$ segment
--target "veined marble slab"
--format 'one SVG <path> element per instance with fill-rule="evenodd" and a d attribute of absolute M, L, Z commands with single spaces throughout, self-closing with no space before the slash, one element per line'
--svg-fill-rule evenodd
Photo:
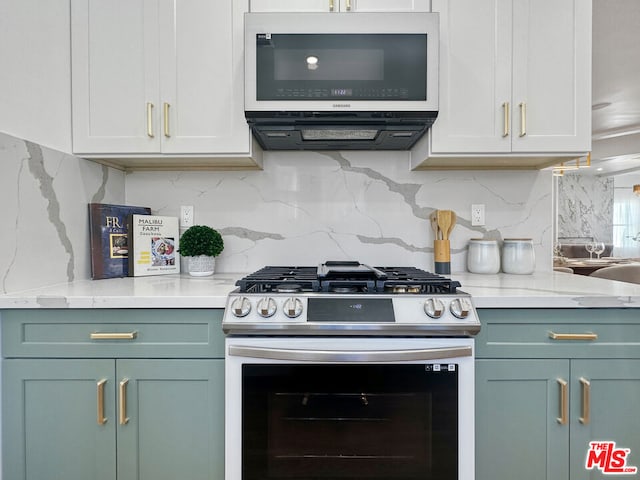
<path fill-rule="evenodd" d="M 178 215 L 180 205 L 193 205 L 196 224 L 205 224 L 220 230 L 226 246 L 215 265 L 220 272 L 254 271 L 266 265 L 316 265 L 328 260 L 355 260 L 372 265 L 410 265 L 433 272 L 433 234 L 428 215 L 436 208 L 456 211 L 458 220 L 450 238 L 452 270 L 465 270 L 467 245 L 470 238 L 533 238 L 539 271 L 551 271 L 552 181 L 551 171 L 410 171 L 406 152 L 265 152 L 264 171 L 206 172 L 133 172 L 126 176 L 126 197 L 128 203 L 149 206 L 160 215 Z M 486 226 L 471 226 L 471 204 L 485 204 Z"/>
<path fill-rule="evenodd" d="M 0 309 L 61 308 L 224 308 L 228 293 L 236 288 L 234 283 L 245 274 L 239 273 L 229 273 L 197 278 L 181 275 L 79 281 L 8 294 L 0 295 Z M 461 290 L 471 294 L 475 307 L 481 308 L 640 308 L 640 285 L 632 284 L 557 272 L 539 272 L 532 275 L 484 275 L 454 272 L 449 276 L 462 284 Z"/>

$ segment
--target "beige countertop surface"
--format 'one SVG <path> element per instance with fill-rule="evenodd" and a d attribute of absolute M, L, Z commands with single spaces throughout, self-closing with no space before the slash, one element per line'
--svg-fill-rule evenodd
<path fill-rule="evenodd" d="M 228 293 L 236 288 L 235 282 L 246 273 L 222 273 L 207 277 L 193 277 L 183 274 L 160 276 L 77 281 L 0 295 L 0 309 L 61 308 L 224 308 Z M 640 285 L 619 282 L 557 272 L 537 272 L 532 275 L 515 275 L 503 274 L 485 275 L 454 271 L 449 277 L 462 283 L 460 290 L 471 294 L 476 308 L 612 308 L 623 307 L 640 308 Z"/>

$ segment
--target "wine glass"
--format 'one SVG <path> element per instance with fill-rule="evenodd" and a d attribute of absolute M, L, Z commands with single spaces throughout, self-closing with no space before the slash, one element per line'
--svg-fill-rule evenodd
<path fill-rule="evenodd" d="M 594 245 L 595 248 L 594 248 L 593 252 L 597 254 L 598 259 L 600 259 L 601 254 L 604 252 L 605 248 L 605 246 L 603 242 L 595 242 Z"/>
<path fill-rule="evenodd" d="M 590 255 L 590 259 L 593 259 L 593 255 L 595 248 L 595 242 L 588 242 L 587 244 L 586 242 L 585 248 Z"/>

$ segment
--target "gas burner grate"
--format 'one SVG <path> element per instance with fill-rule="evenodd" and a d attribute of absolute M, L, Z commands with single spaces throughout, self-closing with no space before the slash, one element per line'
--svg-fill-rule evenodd
<path fill-rule="evenodd" d="M 253 293 L 258 293 L 277 292 L 278 287 L 299 286 L 300 292 L 315 292 L 320 291 L 320 284 L 317 275 L 317 267 L 272 266 L 267 266 L 237 281 L 236 285 L 240 287 L 240 292 Z"/>
<path fill-rule="evenodd" d="M 350 264 L 328 264 L 319 267 L 267 266 L 237 281 L 236 285 L 240 287 L 240 292 L 253 293 L 285 292 L 289 293 L 306 292 L 359 293 L 430 294 L 456 294 L 460 283 L 439 275 L 412 267 L 368 267 L 359 265 L 353 271 L 349 271 Z M 341 272 L 340 266 L 345 267 Z"/>

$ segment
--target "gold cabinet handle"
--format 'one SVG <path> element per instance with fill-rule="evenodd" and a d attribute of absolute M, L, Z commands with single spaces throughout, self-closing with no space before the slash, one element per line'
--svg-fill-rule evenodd
<path fill-rule="evenodd" d="M 520 135 L 518 136 L 522 137 L 526 135 L 526 103 L 524 102 L 519 103 L 521 118 L 521 126 Z"/>
<path fill-rule="evenodd" d="M 103 379 L 97 382 L 97 425 L 103 425 L 107 422 L 107 418 L 104 415 L 104 390 L 107 380 Z"/>
<path fill-rule="evenodd" d="M 164 136 L 168 138 L 170 137 L 169 126 L 169 112 L 170 104 L 165 102 L 163 106 L 164 108 Z"/>
<path fill-rule="evenodd" d="M 147 133 L 148 137 L 153 138 L 154 138 L 153 127 L 152 119 L 153 111 L 153 107 L 154 107 L 153 103 L 148 102 L 147 105 Z"/>
<path fill-rule="evenodd" d="M 129 422 L 129 418 L 127 416 L 127 398 L 126 394 L 127 390 L 126 391 L 129 380 L 124 378 L 119 384 L 119 401 L 120 405 L 119 414 L 119 422 L 121 425 L 125 425 Z"/>
<path fill-rule="evenodd" d="M 89 335 L 91 340 L 132 340 L 137 338 L 137 330 L 132 332 L 107 332 L 103 333 L 99 332 L 93 332 Z"/>
<path fill-rule="evenodd" d="M 503 137 L 507 137 L 509 135 L 510 125 L 510 103 L 508 102 L 504 102 L 502 106 L 503 106 L 504 122 Z"/>
<path fill-rule="evenodd" d="M 560 389 L 560 403 L 559 408 L 560 412 L 560 416 L 556 419 L 558 423 L 562 425 L 566 425 L 568 420 L 568 384 L 565 380 L 558 378 L 557 381 L 559 385 Z"/>
<path fill-rule="evenodd" d="M 334 0 L 329 0 L 329 11 L 333 12 L 334 10 Z"/>
<path fill-rule="evenodd" d="M 586 425 L 590 423 L 590 381 L 582 377 L 579 380 L 581 384 L 582 388 L 582 415 L 579 419 L 580 423 Z"/>
<path fill-rule="evenodd" d="M 346 5 L 346 9 L 347 11 L 351 11 L 351 0 L 347 0 Z"/>
<path fill-rule="evenodd" d="M 595 333 L 568 333 L 564 334 L 562 333 L 556 333 L 550 330 L 549 337 L 553 340 L 574 340 L 583 341 L 585 340 L 590 341 L 594 341 L 598 339 L 598 335 Z"/>

